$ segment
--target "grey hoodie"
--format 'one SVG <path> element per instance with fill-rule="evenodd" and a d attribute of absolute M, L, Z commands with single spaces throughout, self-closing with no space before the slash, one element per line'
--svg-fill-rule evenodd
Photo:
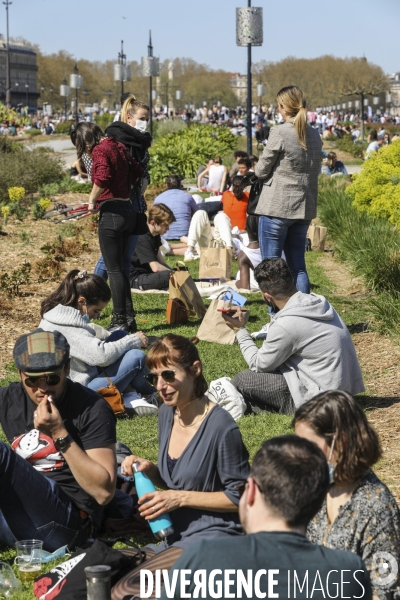
<path fill-rule="evenodd" d="M 279 311 L 271 321 L 267 338 L 259 350 L 246 328 L 242 328 L 237 332 L 236 337 L 243 355 L 251 370 L 258 372 L 271 372 L 278 370 L 284 375 L 296 408 L 320 392 L 336 389 L 346 391 L 352 394 L 363 392 L 364 388 L 361 371 L 349 331 L 335 310 L 323 296 L 296 292 L 289 300 L 283 309 Z"/>
<path fill-rule="evenodd" d="M 126 336 L 119 340 L 107 343 L 101 340 L 106 339 L 108 332 L 98 326 L 86 323 L 77 309 L 60 304 L 44 314 L 39 326 L 46 331 L 58 331 L 64 335 L 70 345 L 71 365 L 70 376 L 72 380 L 86 386 L 93 379 L 99 376 L 98 367 L 106 367 L 114 363 L 129 350 L 141 348 L 142 344 L 140 339 L 135 335 Z M 101 329 L 104 335 L 100 335 Z"/>

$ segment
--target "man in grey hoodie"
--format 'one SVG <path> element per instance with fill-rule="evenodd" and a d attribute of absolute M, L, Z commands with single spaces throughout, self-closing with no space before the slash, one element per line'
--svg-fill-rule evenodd
<path fill-rule="evenodd" d="M 338 388 L 353 395 L 365 391 L 361 371 L 349 331 L 335 310 L 324 297 L 313 293 L 307 294 L 297 291 L 291 272 L 283 258 L 263 259 L 253 272 L 264 299 L 276 314 L 271 318 L 266 339 L 259 349 L 244 325 L 242 312 L 235 319 L 224 314 L 227 325 L 237 330 L 236 337 L 243 355 L 250 369 L 239 373 L 233 382 L 256 413 L 262 410 L 272 410 L 287 414 L 293 414 L 295 409 L 320 392 Z"/>

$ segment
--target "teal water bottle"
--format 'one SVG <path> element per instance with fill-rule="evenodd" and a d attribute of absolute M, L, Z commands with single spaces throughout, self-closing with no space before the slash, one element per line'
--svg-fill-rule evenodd
<path fill-rule="evenodd" d="M 150 528 L 157 539 L 164 539 L 175 531 L 174 530 L 171 519 L 168 512 L 160 517 L 149 521 Z M 144 494 L 156 491 L 156 489 L 154 485 L 145 473 L 137 471 L 141 463 L 135 462 L 132 467 L 134 474 L 136 491 L 139 498 L 141 498 Z"/>

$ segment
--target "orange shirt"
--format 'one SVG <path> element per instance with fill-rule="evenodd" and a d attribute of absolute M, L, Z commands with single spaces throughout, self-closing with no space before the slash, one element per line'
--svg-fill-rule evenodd
<path fill-rule="evenodd" d="M 223 204 L 223 210 L 229 217 L 231 222 L 232 228 L 236 226 L 241 230 L 245 229 L 247 210 L 249 197 L 249 193 L 244 192 L 243 196 L 241 200 L 239 200 L 234 196 L 233 192 L 228 190 L 223 193 L 221 201 Z"/>

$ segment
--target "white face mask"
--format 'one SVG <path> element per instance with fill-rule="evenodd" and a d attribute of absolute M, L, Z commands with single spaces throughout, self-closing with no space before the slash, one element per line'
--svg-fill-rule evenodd
<path fill-rule="evenodd" d="M 141 132 L 143 133 L 146 131 L 147 127 L 147 121 L 145 120 L 136 120 L 136 123 L 134 127 L 135 128 Z"/>

